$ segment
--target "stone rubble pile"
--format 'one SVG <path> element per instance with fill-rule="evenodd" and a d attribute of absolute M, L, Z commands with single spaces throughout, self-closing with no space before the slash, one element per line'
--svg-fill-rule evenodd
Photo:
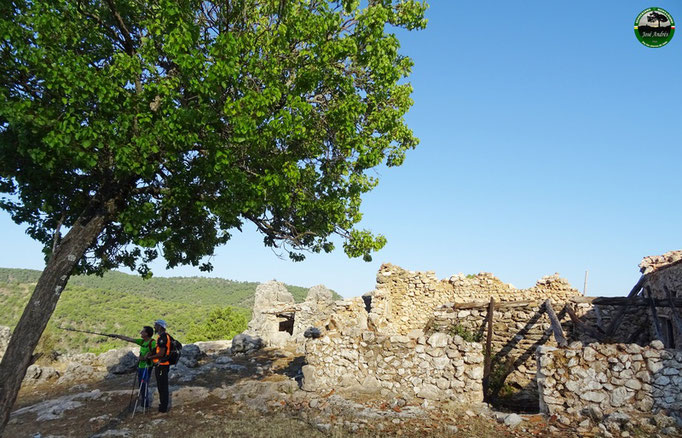
<path fill-rule="evenodd" d="M 670 251 L 662 255 L 648 256 L 643 258 L 639 265 L 640 271 L 644 274 L 648 274 L 657 270 L 661 268 L 678 262 L 682 260 L 682 250 L 673 250 L 675 251 Z"/>
<path fill-rule="evenodd" d="M 434 310 L 446 303 L 480 301 L 489 301 L 492 296 L 497 302 L 506 301 L 543 300 L 550 298 L 559 301 L 565 301 L 574 296 L 581 295 L 564 279 L 560 278 L 558 274 L 544 277 L 533 287 L 528 289 L 517 289 L 511 285 L 504 283 L 490 273 L 481 273 L 474 276 L 454 275 L 448 280 L 439 280 L 432 271 L 424 272 L 408 271 L 390 264 L 383 264 L 377 276 L 377 285 L 371 299 L 371 311 L 370 318 L 381 331 L 404 335 L 415 329 L 423 329 L 431 317 Z"/>
<path fill-rule="evenodd" d="M 31 386 L 48 382 L 59 384 L 73 384 L 79 382 L 93 380 L 100 380 L 111 374 L 124 374 L 132 371 L 137 367 L 138 361 L 137 353 L 140 347 L 127 346 L 122 348 L 110 350 L 98 355 L 91 353 L 68 354 L 62 355 L 48 366 L 34 364 L 28 367 L 23 383 Z"/>

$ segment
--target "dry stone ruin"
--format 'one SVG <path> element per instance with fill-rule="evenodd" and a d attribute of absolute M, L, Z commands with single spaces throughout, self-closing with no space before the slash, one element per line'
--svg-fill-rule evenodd
<path fill-rule="evenodd" d="M 303 303 L 296 303 L 284 284 L 273 281 L 257 286 L 253 315 L 246 331 L 233 339 L 229 347 L 233 356 L 252 353 L 263 347 L 296 351 L 299 387 L 315 398 L 335 393 L 388 401 L 390 405 L 432 407 L 486 403 L 523 412 L 541 412 L 568 427 L 602 436 L 640 424 L 675 433 L 682 416 L 682 321 L 678 311 L 682 304 L 682 250 L 644 259 L 640 265 L 642 276 L 626 297 L 585 297 L 556 274 L 542 278 L 530 289 L 518 289 L 487 273 L 438 279 L 433 272 L 414 272 L 386 263 L 378 271 L 375 291 L 360 297 L 334 301 L 331 291 L 323 286 L 312 287 Z M 27 383 L 51 382 L 62 383 L 85 377 L 100 377 L 124 372 L 135 367 L 134 347 L 97 355 L 87 354 L 61 358 L 61 366 L 49 367 L 30 366 L 26 378 Z M 197 359 L 211 345 L 186 345 L 176 378 L 189 379 L 196 374 Z M 222 369 L 236 369 L 231 357 L 221 356 L 211 367 Z M 0 356 L 9 338 L 9 329 L 0 327 Z"/>
<path fill-rule="evenodd" d="M 334 304 L 332 291 L 321 285 L 315 286 L 310 289 L 304 302 L 297 304 L 282 282 L 271 281 L 259 285 L 256 289 L 252 317 L 245 332 L 233 339 L 232 353 L 244 353 L 256 350 L 262 346 L 279 347 L 292 342 L 303 344 L 307 330 L 316 328 L 332 314 Z"/>
<path fill-rule="evenodd" d="M 618 426 L 624 418 L 664 417 L 682 419 L 682 352 L 675 350 L 682 342 L 682 322 L 676 310 L 682 303 L 676 292 L 682 288 L 682 250 L 644 259 L 640 266 L 643 276 L 627 297 L 585 297 L 557 274 L 541 278 L 532 288 L 518 289 L 487 273 L 438 279 L 433 272 L 412 272 L 387 263 L 380 267 L 375 290 L 360 297 L 333 302 L 330 291 L 320 285 L 311 289 L 307 300 L 297 305 L 282 283 L 270 282 L 258 287 L 253 319 L 244 335 L 268 346 L 281 346 L 292 342 L 304 357 L 302 389 L 324 393 L 334 390 L 396 399 L 427 406 L 445 402 L 474 403 L 485 401 L 503 406 L 555 415 L 563 423 L 589 430 L 605 419 Z"/>

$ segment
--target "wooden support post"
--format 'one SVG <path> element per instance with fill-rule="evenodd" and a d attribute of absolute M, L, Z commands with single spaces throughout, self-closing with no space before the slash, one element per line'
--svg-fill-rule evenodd
<path fill-rule="evenodd" d="M 484 369 L 483 384 L 484 394 L 488 393 L 487 392 L 489 378 L 491 373 L 492 353 L 493 320 L 493 316 L 495 304 L 494 298 L 491 297 L 488 307 L 488 312 L 486 320 L 487 328 L 487 333 L 485 350 L 484 361 Z"/>
<path fill-rule="evenodd" d="M 545 309 L 549 317 L 554 336 L 557 342 L 560 347 L 566 347 L 568 344 L 559 320 L 556 315 L 552 307 L 549 298 L 544 303 Z"/>
<path fill-rule="evenodd" d="M 655 306 L 649 286 L 648 285 L 645 289 L 646 296 L 649 300 L 650 305 L 650 309 L 653 320 L 656 333 L 656 338 L 664 343 L 664 337 L 663 339 L 661 324 L 657 314 L 656 306 Z"/>
<path fill-rule="evenodd" d="M 678 314 L 677 310 L 673 303 L 673 299 L 671 291 L 669 290 L 667 286 L 664 286 L 664 290 L 667 296 L 671 309 L 672 316 L 678 331 L 678 336 L 682 336 L 682 320 Z M 671 348 L 675 348 L 674 344 Z"/>
<path fill-rule="evenodd" d="M 607 337 L 611 337 L 622 321 L 626 310 L 627 310 L 627 306 L 624 306 L 614 317 L 606 331 Z M 628 295 L 627 299 L 632 299 L 638 294 L 646 280 L 646 275 L 642 275 L 631 291 Z"/>

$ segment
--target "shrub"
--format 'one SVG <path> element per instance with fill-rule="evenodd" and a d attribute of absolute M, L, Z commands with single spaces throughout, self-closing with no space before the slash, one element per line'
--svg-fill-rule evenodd
<path fill-rule="evenodd" d="M 245 330 L 247 326 L 247 320 L 244 314 L 231 307 L 217 308 L 211 311 L 207 319 L 201 324 L 192 324 L 187 334 L 186 339 L 189 343 L 200 341 L 231 339 L 236 335 Z"/>
<path fill-rule="evenodd" d="M 481 333 L 473 333 L 461 325 L 459 324 L 454 324 L 449 327 L 449 331 L 452 336 L 458 335 L 468 342 L 480 342 L 483 337 Z"/>

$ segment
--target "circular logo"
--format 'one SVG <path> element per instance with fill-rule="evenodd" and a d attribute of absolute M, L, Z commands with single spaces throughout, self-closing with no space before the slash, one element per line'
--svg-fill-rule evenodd
<path fill-rule="evenodd" d="M 642 44 L 648 47 L 657 48 L 666 45 L 672 38 L 674 34 L 675 28 L 674 20 L 668 12 L 661 8 L 652 7 L 644 10 L 636 18 L 634 24 L 634 31 L 637 38 Z"/>

